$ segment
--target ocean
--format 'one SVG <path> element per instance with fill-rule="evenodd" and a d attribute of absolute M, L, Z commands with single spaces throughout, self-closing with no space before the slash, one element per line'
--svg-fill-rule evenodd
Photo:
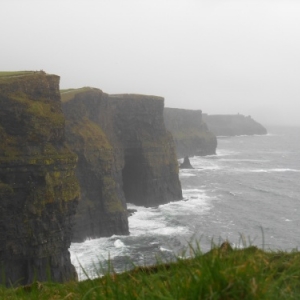
<path fill-rule="evenodd" d="M 128 204 L 128 207 L 138 211 L 129 217 L 130 236 L 115 236 L 90 240 L 80 243 L 72 243 L 70 248 L 71 260 L 75 266 L 81 280 L 87 277 L 93 278 L 102 274 L 108 268 L 112 268 L 117 272 L 127 271 L 135 265 L 150 265 L 160 261 L 167 261 L 177 256 L 190 256 L 189 246 L 198 247 L 204 252 L 209 251 L 213 245 L 218 245 L 227 239 L 235 247 L 241 248 L 246 246 L 253 245 L 266 250 L 280 250 L 291 251 L 300 248 L 300 128 L 290 128 L 270 128 L 267 135 L 258 136 L 218 137 L 217 154 L 203 157 L 191 157 L 190 161 L 194 168 L 190 170 L 180 170 L 180 179 L 183 192 L 184 200 L 178 201 L 152 208 L 146 208 Z"/>

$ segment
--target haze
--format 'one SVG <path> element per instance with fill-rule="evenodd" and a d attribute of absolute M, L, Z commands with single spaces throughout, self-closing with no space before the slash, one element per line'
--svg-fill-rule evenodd
<path fill-rule="evenodd" d="M 89 86 L 97 87 L 108 93 L 136 93 L 157 95 L 165 97 L 165 106 L 192 109 L 199 109 L 208 114 L 234 114 L 239 113 L 251 116 L 264 125 L 300 125 L 299 111 L 300 101 L 300 1 L 274 1 L 181 0 L 119 0 L 96 1 L 64 0 L 41 1 L 27 0 L 1 0 L 0 21 L 1 45 L 0 69 L 4 71 L 25 70 L 41 70 L 61 76 L 61 88 Z"/>

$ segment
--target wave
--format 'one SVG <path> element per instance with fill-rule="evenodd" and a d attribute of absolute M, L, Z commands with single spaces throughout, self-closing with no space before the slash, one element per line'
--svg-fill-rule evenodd
<path fill-rule="evenodd" d="M 120 239 L 118 239 L 114 242 L 114 246 L 117 248 L 121 248 L 126 246 L 125 245 Z"/>
<path fill-rule="evenodd" d="M 159 250 L 163 252 L 174 252 L 171 250 L 163 247 L 159 247 Z"/>
<path fill-rule="evenodd" d="M 284 168 L 274 168 L 272 169 L 260 169 L 248 170 L 248 172 L 259 173 L 263 173 L 280 172 L 300 172 L 300 170 L 296 169 Z"/>
<path fill-rule="evenodd" d="M 197 175 L 195 174 L 182 171 L 180 171 L 179 175 L 182 177 L 193 177 Z"/>
<path fill-rule="evenodd" d="M 228 150 L 226 149 L 227 150 L 223 149 L 217 149 L 217 157 L 228 156 L 241 154 L 240 153 L 239 151 Z"/>
<path fill-rule="evenodd" d="M 194 188 L 192 189 L 182 189 L 183 193 L 205 193 L 205 191 L 201 189 Z"/>
<path fill-rule="evenodd" d="M 225 158 L 223 159 L 224 158 L 220 159 L 220 161 L 237 162 L 270 162 L 270 160 L 262 159 L 241 159 L 235 158 L 237 159 L 233 158 Z"/>

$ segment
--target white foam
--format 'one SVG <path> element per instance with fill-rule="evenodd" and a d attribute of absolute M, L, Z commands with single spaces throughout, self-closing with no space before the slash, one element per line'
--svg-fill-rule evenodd
<path fill-rule="evenodd" d="M 260 173 L 264 173 L 279 172 L 300 172 L 300 170 L 296 169 L 282 168 L 275 168 L 273 169 L 258 169 L 248 170 L 248 172 Z"/>
<path fill-rule="evenodd" d="M 163 247 L 159 247 L 159 250 L 163 252 L 174 252 L 171 250 Z"/>
<path fill-rule="evenodd" d="M 228 150 L 221 149 L 217 149 L 217 157 L 227 156 L 236 155 L 240 154 L 240 152 Z"/>
<path fill-rule="evenodd" d="M 183 189 L 181 190 L 185 193 L 204 193 L 205 191 L 201 189 Z"/>
<path fill-rule="evenodd" d="M 105 264 L 106 260 L 111 259 L 117 256 L 122 255 L 128 255 L 128 249 L 121 240 L 114 237 L 108 238 L 100 238 L 91 240 L 87 240 L 82 243 L 72 243 L 70 249 L 70 257 L 72 263 L 75 267 L 79 277 L 79 280 L 83 280 L 87 278 L 85 272 L 87 273 L 90 278 L 98 277 L 99 275 L 100 264 Z M 82 268 L 85 270 L 83 272 Z"/>
<path fill-rule="evenodd" d="M 270 160 L 266 160 L 252 159 L 244 159 L 230 158 L 232 159 L 226 158 L 227 159 L 223 158 L 219 160 L 221 161 L 236 162 L 270 162 Z"/>
<path fill-rule="evenodd" d="M 151 234 L 158 235 L 169 236 L 173 235 L 177 235 L 184 234 L 188 232 L 188 229 L 185 227 L 181 226 L 173 227 L 175 226 L 170 227 L 169 225 L 169 227 L 165 227 L 159 228 L 156 229 L 151 231 Z"/>
<path fill-rule="evenodd" d="M 215 159 L 204 157 L 194 157 L 190 158 L 191 165 L 195 168 L 193 169 L 186 170 L 186 172 L 193 174 L 196 174 L 203 171 L 208 170 L 217 170 L 221 169 L 221 167 L 218 162 L 218 158 L 217 160 L 215 155 Z"/>
<path fill-rule="evenodd" d="M 184 172 L 180 171 L 179 175 L 181 176 L 179 177 L 191 177 L 196 176 L 196 174 Z"/>
<path fill-rule="evenodd" d="M 114 242 L 114 246 L 117 248 L 121 248 L 126 246 L 125 245 L 120 239 L 118 239 Z"/>

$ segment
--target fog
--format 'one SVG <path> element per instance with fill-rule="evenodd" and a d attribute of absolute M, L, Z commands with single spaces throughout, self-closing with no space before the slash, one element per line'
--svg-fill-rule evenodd
<path fill-rule="evenodd" d="M 0 60 L 0 69 L 4 71 L 17 70 L 41 70 L 61 76 L 61 88 L 89 86 L 97 87 L 108 93 L 137 93 L 163 96 L 167 107 L 198 109 L 210 114 L 234 114 L 239 113 L 251 116 L 264 125 L 300 125 L 299 111 L 300 101 L 300 1 L 228 0 L 169 0 L 94 0 L 43 0 L 2 0 L 0 15 L 1 53 Z"/>

